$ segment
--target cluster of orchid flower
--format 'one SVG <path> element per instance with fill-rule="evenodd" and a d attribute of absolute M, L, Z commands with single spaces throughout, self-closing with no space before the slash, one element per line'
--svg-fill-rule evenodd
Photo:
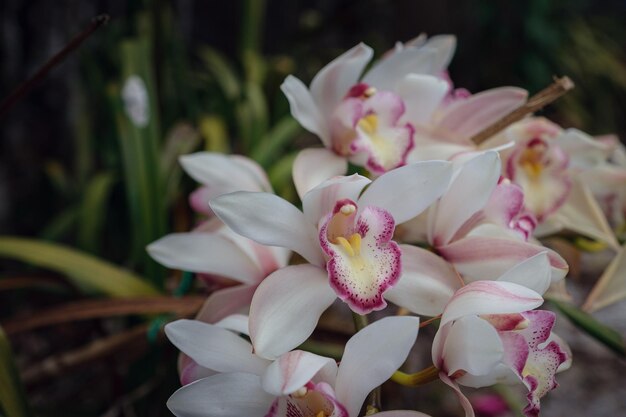
<path fill-rule="evenodd" d="M 316 75 L 309 87 L 290 75 L 282 85 L 294 118 L 322 140 L 323 148 L 301 150 L 293 165 L 293 180 L 303 209 L 275 195 L 264 171 L 247 157 L 201 152 L 180 158 L 186 172 L 203 185 L 189 197 L 192 207 L 207 219 L 192 232 L 168 235 L 148 247 L 150 255 L 167 267 L 194 272 L 215 289 L 195 320 L 178 320 L 165 326 L 167 337 L 183 352 L 178 365 L 183 386 L 170 397 L 168 407 L 177 416 L 221 416 L 358 417 L 369 394 L 388 379 L 401 380 L 399 370 L 416 341 L 421 316 L 441 319 L 432 346 L 433 367 L 426 373 L 438 377 L 455 391 L 467 417 L 475 413 L 459 386 L 484 387 L 499 383 L 524 384 L 528 390 L 525 416 L 538 416 L 541 398 L 557 386 L 554 374 L 569 367 L 572 356 L 566 343 L 552 332 L 555 314 L 541 309 L 544 292 L 563 281 L 569 266 L 557 252 L 542 245 L 538 239 L 565 229 L 618 248 L 611 226 L 624 223 L 626 195 L 611 185 L 626 178 L 626 157 L 613 138 L 595 139 L 575 129 L 563 129 L 546 119 L 529 116 L 477 145 L 470 138 L 527 101 L 526 91 L 508 86 L 474 94 L 454 88 L 445 70 L 456 48 L 454 36 L 420 37 L 387 53 L 362 74 L 374 54 L 365 44 L 358 45 L 329 63 Z M 339 299 L 357 318 L 382 309 L 386 317 L 360 328 L 347 343 L 340 362 L 298 348 L 312 336 L 321 314 Z M 370 405 L 366 414 L 384 417 L 426 416 L 418 411 L 382 411 Z M 369 175 L 347 174 L 349 163 L 363 168 Z"/>

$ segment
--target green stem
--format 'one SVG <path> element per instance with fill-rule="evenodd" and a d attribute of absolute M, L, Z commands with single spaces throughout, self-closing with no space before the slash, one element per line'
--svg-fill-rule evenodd
<path fill-rule="evenodd" d="M 439 370 L 433 365 L 427 368 L 415 373 L 409 374 L 399 371 L 397 371 L 392 375 L 390 379 L 397 383 L 401 385 L 414 387 L 423 385 L 439 379 Z"/>

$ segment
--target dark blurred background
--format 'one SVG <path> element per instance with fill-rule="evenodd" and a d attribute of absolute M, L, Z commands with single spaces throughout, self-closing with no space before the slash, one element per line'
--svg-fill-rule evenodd
<path fill-rule="evenodd" d="M 195 187 L 192 181 L 180 174 L 167 193 L 157 194 L 153 210 L 162 212 L 162 223 L 136 242 L 127 156 L 128 126 L 120 120 L 119 91 L 130 66 L 143 64 L 154 77 L 148 87 L 155 100 L 159 119 L 152 138 L 164 146 L 163 167 L 175 166 L 177 152 L 205 149 L 253 153 L 276 180 L 293 159 L 279 157 L 316 141 L 288 120 L 288 104 L 277 87 L 290 72 L 308 83 L 319 69 L 340 53 L 362 41 L 373 47 L 379 56 L 395 44 L 422 34 L 456 34 L 459 46 L 449 69 L 456 86 L 475 92 L 503 85 L 516 85 L 535 93 L 550 83 L 553 76 L 568 75 L 576 84 L 576 89 L 543 112 L 565 127 L 577 127 L 593 135 L 615 133 L 626 139 L 626 0 L 514 1 L 468 0 L 378 0 L 164 1 L 0 0 L 0 100 L 9 94 L 90 23 L 91 18 L 103 12 L 111 16 L 109 24 L 97 31 L 0 119 L 0 235 L 28 236 L 65 244 L 152 277 L 164 275 L 140 253 L 145 244 L 170 231 L 186 231 L 195 223 L 186 204 L 186 195 Z M 151 349 L 131 344 L 117 348 L 112 355 L 62 371 L 47 370 L 44 359 L 58 352 L 74 348 L 137 323 L 141 319 L 85 321 L 17 335 L 11 338 L 36 415 L 67 416 L 168 415 L 163 403 L 177 385 L 174 367 L 176 352 L 165 343 Z M 78 288 L 51 291 L 0 292 L 0 319 L 80 298 Z M 600 352 L 582 353 L 582 358 L 604 358 L 596 370 L 608 379 L 591 375 L 594 389 L 607 393 L 604 415 L 615 415 L 624 397 L 623 362 L 614 367 L 611 354 L 599 347 Z M 402 391 L 405 398 L 416 394 L 423 409 L 437 416 L 458 415 L 457 406 L 437 388 L 433 391 Z M 271 135 L 271 126 L 281 125 L 292 142 L 282 141 L 274 156 L 248 145 Z M 1 262 L 2 276 L 40 276 L 39 272 L 10 261 Z M 151 45 L 145 59 L 122 52 L 128 39 L 143 39 Z M 548 403 L 549 416 L 575 416 L 562 405 L 577 401 L 561 391 L 559 403 Z M 591 377 L 586 371 L 576 371 L 564 386 Z M 165 208 L 157 202 L 167 197 Z M 279 179 L 273 183 L 282 192 Z M 289 184 L 282 193 L 289 195 Z"/>

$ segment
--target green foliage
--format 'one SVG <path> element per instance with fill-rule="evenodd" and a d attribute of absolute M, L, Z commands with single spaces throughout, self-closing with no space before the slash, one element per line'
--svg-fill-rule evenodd
<path fill-rule="evenodd" d="M 21 383 L 17 369 L 14 362 L 13 355 L 10 344 L 2 328 L 0 326 L 0 409 L 2 409 L 7 417 L 29 417 L 31 415 L 25 393 Z"/>

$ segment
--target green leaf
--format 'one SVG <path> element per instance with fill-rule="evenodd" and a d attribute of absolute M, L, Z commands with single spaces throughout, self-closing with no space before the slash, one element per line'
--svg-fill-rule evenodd
<path fill-rule="evenodd" d="M 7 417 L 27 417 L 31 415 L 26 397 L 13 357 L 12 351 L 8 339 L 0 326 L 0 404 L 2 409 Z"/>
<path fill-rule="evenodd" d="M 282 119 L 266 134 L 255 148 L 251 155 L 261 165 L 267 168 L 282 155 L 284 150 L 303 129 L 299 123 L 289 115 Z"/>
<path fill-rule="evenodd" d="M 89 254 L 61 245 L 38 240 L 24 238 L 0 236 L 0 257 L 5 257 L 25 262 L 61 273 L 76 284 L 113 297 L 147 296 L 161 294 L 158 290 L 135 274 Z"/>
<path fill-rule="evenodd" d="M 79 215 L 78 242 L 80 247 L 85 250 L 95 253 L 101 240 L 101 235 L 104 224 L 107 211 L 107 202 L 114 184 L 115 184 L 115 175 L 110 172 L 103 172 L 92 178 L 85 189 Z"/>
<path fill-rule="evenodd" d="M 626 346 L 623 338 L 621 334 L 608 326 L 601 323 L 589 314 L 579 309 L 575 305 L 551 299 L 549 301 L 576 326 L 603 344 L 622 357 L 626 357 Z"/>
<path fill-rule="evenodd" d="M 199 56 L 207 68 L 212 74 L 220 87 L 225 97 L 229 100 L 235 100 L 241 93 L 241 87 L 235 71 L 232 66 L 224 56 L 215 49 L 206 46 L 199 49 Z"/>

